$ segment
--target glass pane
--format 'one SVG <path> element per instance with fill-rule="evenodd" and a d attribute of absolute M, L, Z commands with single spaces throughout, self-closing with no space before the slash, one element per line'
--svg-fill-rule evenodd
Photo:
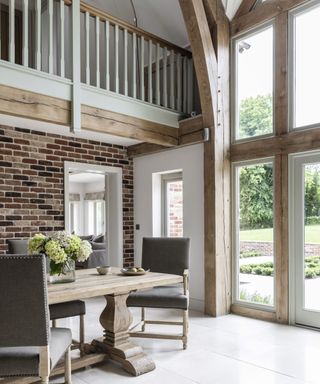
<path fill-rule="evenodd" d="M 320 122 L 319 94 L 320 82 L 320 51 L 315 45 L 315 36 L 320 36 L 320 6 L 319 6 L 295 17 L 295 48 L 296 52 L 295 63 L 295 127 L 299 127 L 311 125 Z"/>
<path fill-rule="evenodd" d="M 240 166 L 237 173 L 238 181 L 238 202 L 239 218 L 238 222 L 239 236 L 238 241 L 239 247 L 238 255 L 239 275 L 238 300 L 259 304 L 268 305 L 273 305 L 274 301 L 274 266 L 273 243 L 273 163 L 263 164 Z"/>
<path fill-rule="evenodd" d="M 104 211 L 104 202 L 102 201 L 97 201 L 96 204 L 96 235 L 103 234 L 104 232 L 104 220 L 105 216 Z"/>
<path fill-rule="evenodd" d="M 309 164 L 304 166 L 304 210 L 305 214 L 304 219 L 304 283 L 304 305 L 305 309 L 320 311 L 320 297 L 319 293 L 320 285 L 320 207 L 320 163 L 316 164 Z"/>
<path fill-rule="evenodd" d="M 273 26 L 237 41 L 235 48 L 235 52 L 237 65 L 236 110 L 236 139 L 241 139 L 273 133 Z"/>
<path fill-rule="evenodd" d="M 183 180 L 178 180 L 176 181 L 167 181 L 166 186 L 167 218 L 166 217 L 167 223 L 167 237 L 183 237 Z"/>

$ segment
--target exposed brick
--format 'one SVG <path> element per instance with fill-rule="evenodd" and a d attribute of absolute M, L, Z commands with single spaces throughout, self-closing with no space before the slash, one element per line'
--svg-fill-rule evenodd
<path fill-rule="evenodd" d="M 133 162 L 127 158 L 127 151 L 125 147 L 90 140 L 72 138 L 19 128 L 1 127 L 0 132 L 0 148 L 0 223 L 1 227 L 0 236 L 0 253 L 6 251 L 6 240 L 14 237 L 21 238 L 28 238 L 38 232 L 49 232 L 63 229 L 64 223 L 64 168 L 63 161 L 78 161 L 84 163 L 97 164 L 123 167 L 123 198 L 124 262 L 126 266 L 133 265 L 133 239 L 134 235 L 133 216 Z"/>

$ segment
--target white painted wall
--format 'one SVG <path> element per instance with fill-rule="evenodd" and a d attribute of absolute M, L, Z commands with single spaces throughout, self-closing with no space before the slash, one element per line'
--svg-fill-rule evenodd
<path fill-rule="evenodd" d="M 135 224 L 140 224 L 140 230 L 135 230 L 135 264 L 138 265 L 141 261 L 141 254 L 142 238 L 145 236 L 150 236 L 154 233 L 152 212 L 153 208 L 153 185 L 152 180 L 155 173 L 170 171 L 181 169 L 183 173 L 183 206 L 184 228 L 184 236 L 191 238 L 190 273 L 190 305 L 192 309 L 203 310 L 204 306 L 204 221 L 203 198 L 204 193 L 203 164 L 203 145 L 199 144 L 146 156 L 140 157 L 134 159 L 134 206 Z"/>

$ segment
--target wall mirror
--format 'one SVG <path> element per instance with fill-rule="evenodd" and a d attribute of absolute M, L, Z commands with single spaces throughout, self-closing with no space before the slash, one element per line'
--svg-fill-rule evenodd
<path fill-rule="evenodd" d="M 89 267 L 102 264 L 122 267 L 123 259 L 122 198 L 122 169 L 117 167 L 112 167 L 70 162 L 64 162 L 64 178 L 65 186 L 64 190 L 65 208 L 65 229 L 70 232 L 90 241 L 93 247 L 94 254 L 90 263 Z"/>

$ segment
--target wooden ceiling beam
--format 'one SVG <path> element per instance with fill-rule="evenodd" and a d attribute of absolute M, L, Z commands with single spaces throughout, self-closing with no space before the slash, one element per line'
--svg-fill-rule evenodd
<path fill-rule="evenodd" d="M 280 14 L 305 3 L 310 0 L 269 0 L 264 2 L 250 12 L 232 20 L 231 25 L 231 35 L 235 36 L 239 34 L 255 27 L 274 18 Z"/>
<path fill-rule="evenodd" d="M 205 312 L 213 316 L 223 315 L 229 312 L 230 308 L 231 289 L 230 272 L 230 255 L 229 206 L 230 202 L 229 189 L 230 177 L 229 173 L 230 165 L 228 160 L 229 138 L 229 25 L 221 0 L 208 0 L 205 7 L 202 0 L 179 0 L 188 33 L 193 55 L 195 68 L 199 89 L 204 127 L 208 128 L 210 132 L 210 140 L 204 143 L 204 208 L 205 216 L 204 220 L 205 284 Z M 216 22 L 216 36 L 212 36 L 209 23 Z"/>
<path fill-rule="evenodd" d="M 238 9 L 233 19 L 234 20 L 248 13 L 253 10 L 254 7 L 258 0 L 243 0 Z"/>

